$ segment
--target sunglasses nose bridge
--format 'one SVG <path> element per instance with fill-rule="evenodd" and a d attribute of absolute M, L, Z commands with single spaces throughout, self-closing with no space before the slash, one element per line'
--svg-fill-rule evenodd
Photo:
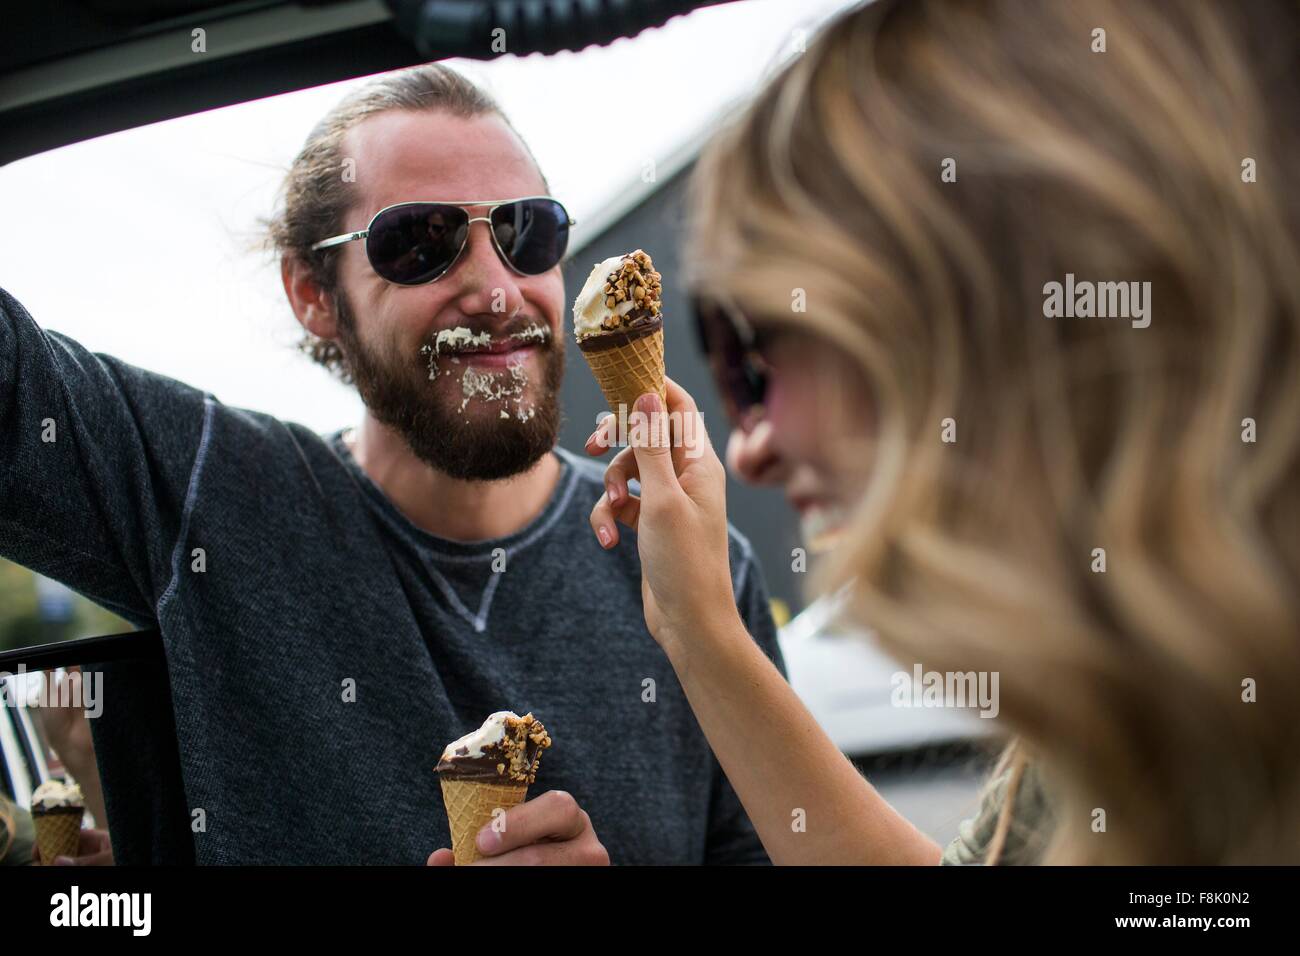
<path fill-rule="evenodd" d="M 468 245 L 473 224 L 477 222 L 484 222 L 491 244 L 498 255 L 502 255 L 494 226 L 490 216 L 486 216 L 471 217 L 466 221 L 465 226 L 466 245 Z"/>
<path fill-rule="evenodd" d="M 488 247 L 491 251 L 490 255 L 498 263 L 506 268 L 508 275 L 517 277 L 522 274 L 510 261 L 505 251 L 502 247 L 492 220 L 489 215 L 468 218 L 465 224 L 465 238 L 458 256 L 458 261 L 465 257 L 474 255 L 470 247 L 479 248 L 471 237 L 472 225 L 476 222 L 484 222 L 487 233 Z"/>
<path fill-rule="evenodd" d="M 502 248 L 501 241 L 490 215 L 475 217 L 469 218 L 466 224 L 466 245 L 469 241 L 469 230 L 475 222 L 485 222 L 491 245 L 497 257 L 507 268 L 510 272 L 516 275 L 523 275 L 510 259 L 505 249 Z"/>

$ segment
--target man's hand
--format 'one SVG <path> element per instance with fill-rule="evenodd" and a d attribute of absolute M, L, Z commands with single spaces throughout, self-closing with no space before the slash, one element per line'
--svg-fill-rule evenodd
<path fill-rule="evenodd" d="M 491 824 L 485 825 L 478 834 L 477 845 L 483 857 L 473 865 L 609 865 L 609 855 L 597 837 L 588 814 L 581 809 L 571 794 L 563 791 L 549 791 L 504 812 L 502 832 L 496 832 Z M 427 862 L 430 866 L 450 866 L 455 863 L 451 849 L 441 848 L 432 853 Z"/>
<path fill-rule="evenodd" d="M 98 829 L 82 829 L 80 832 L 78 853 L 76 857 L 58 856 L 48 865 L 63 866 L 113 866 L 114 862 L 108 830 Z M 38 844 L 33 844 L 32 853 L 33 864 L 42 865 Z"/>

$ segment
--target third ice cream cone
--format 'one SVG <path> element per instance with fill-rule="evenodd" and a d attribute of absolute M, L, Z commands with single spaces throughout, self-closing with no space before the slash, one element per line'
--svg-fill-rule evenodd
<path fill-rule="evenodd" d="M 81 824 L 85 810 L 84 801 L 79 786 L 52 779 L 42 783 L 32 795 L 31 812 L 36 844 L 39 849 L 41 864 L 50 866 L 58 856 L 76 857 L 79 850 Z"/>

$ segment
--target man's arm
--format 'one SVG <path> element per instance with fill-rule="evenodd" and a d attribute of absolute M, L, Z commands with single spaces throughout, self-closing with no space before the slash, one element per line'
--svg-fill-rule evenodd
<path fill-rule="evenodd" d="M 169 583 L 189 478 L 197 454 L 205 420 L 204 394 L 174 380 L 139 369 L 111 357 L 92 353 L 67 336 L 42 330 L 17 300 L 0 288 L 0 555 L 61 582 L 141 627 L 155 622 L 157 599 Z"/>
<path fill-rule="evenodd" d="M 713 758 L 714 780 L 705 863 L 710 864 L 768 864 L 770 860 L 742 804 L 715 758 Z M 749 634 L 774 664 L 783 677 L 788 677 L 777 638 L 777 630 L 770 608 L 770 598 L 761 569 L 747 542 L 734 533 L 730 545 L 733 556 L 733 582 L 737 605 Z"/>

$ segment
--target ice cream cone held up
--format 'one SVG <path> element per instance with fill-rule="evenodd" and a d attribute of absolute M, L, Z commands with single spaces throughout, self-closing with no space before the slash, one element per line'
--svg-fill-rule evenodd
<path fill-rule="evenodd" d="M 667 407 L 661 298 L 661 277 L 648 254 L 639 249 L 626 255 L 612 257 L 596 264 L 574 303 L 574 329 L 577 343 L 594 375 L 611 410 L 617 415 L 621 404 L 629 415 L 638 396 L 646 392 L 658 392 L 663 407 Z"/>

